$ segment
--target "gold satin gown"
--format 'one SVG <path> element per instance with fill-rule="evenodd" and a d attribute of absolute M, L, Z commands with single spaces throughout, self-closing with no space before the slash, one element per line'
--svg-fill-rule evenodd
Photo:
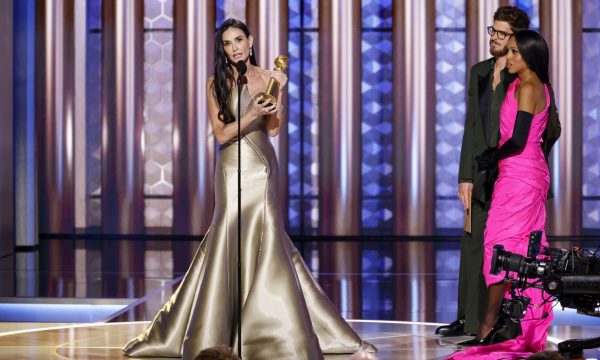
<path fill-rule="evenodd" d="M 265 120 L 260 118 L 244 130 L 241 147 L 242 167 L 242 358 L 251 360 L 274 359 L 306 360 L 323 359 L 323 354 L 353 353 L 360 350 L 375 352 L 375 347 L 361 339 L 343 319 L 311 274 L 299 253 L 284 230 L 278 199 L 278 167 L 276 155 L 265 128 Z M 218 345 L 225 345 L 237 349 L 237 161 L 238 143 L 235 139 L 220 146 L 215 174 L 215 208 L 212 223 L 179 287 L 144 332 L 125 345 L 123 351 L 131 357 L 180 357 L 193 360 L 202 349 Z M 248 110 L 252 99 L 245 84 L 242 93 L 242 115 Z M 237 88 L 233 88 L 230 104 L 233 114 L 237 114 Z"/>

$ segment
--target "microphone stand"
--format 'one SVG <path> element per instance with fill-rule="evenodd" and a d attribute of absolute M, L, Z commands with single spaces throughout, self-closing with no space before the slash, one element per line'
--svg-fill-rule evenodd
<path fill-rule="evenodd" d="M 242 82 L 243 76 L 246 70 L 246 65 L 241 61 L 236 64 L 238 70 L 237 87 L 238 96 L 237 99 L 237 128 L 238 150 L 238 167 L 237 171 L 238 179 L 238 214 L 237 218 L 238 234 L 238 247 L 237 251 L 238 255 L 238 301 L 238 346 L 237 353 L 241 360 L 242 354 L 241 348 L 242 338 L 241 326 L 242 324 L 242 309 L 241 278 L 242 274 L 241 259 L 241 148 L 242 144 L 241 133 L 241 104 Z"/>

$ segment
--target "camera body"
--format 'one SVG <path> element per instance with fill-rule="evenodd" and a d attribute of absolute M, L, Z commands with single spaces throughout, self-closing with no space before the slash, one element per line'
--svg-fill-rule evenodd
<path fill-rule="evenodd" d="M 600 305 L 600 259 L 595 252 L 575 247 L 569 250 L 541 246 L 542 231 L 534 231 L 530 233 L 527 257 L 506 251 L 502 245 L 495 245 L 493 251 L 491 273 L 495 275 L 506 270 L 505 283 L 510 283 L 513 289 L 522 289 L 533 287 L 542 289 L 547 293 L 557 298 L 562 306 L 576 309 L 580 312 L 594 316 L 600 316 L 598 309 Z M 514 320 L 522 318 L 529 303 L 529 298 L 513 294 L 512 299 L 506 300 L 502 310 Z"/>

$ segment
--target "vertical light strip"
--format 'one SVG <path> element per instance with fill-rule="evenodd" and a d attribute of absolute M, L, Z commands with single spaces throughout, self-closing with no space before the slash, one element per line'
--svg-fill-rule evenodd
<path fill-rule="evenodd" d="M 196 111 L 189 114 L 189 121 L 197 121 L 196 118 L 202 118 L 207 120 L 199 123 L 198 129 L 199 133 L 199 164 L 200 187 L 198 197 L 198 203 L 208 205 L 206 209 L 213 209 L 214 197 L 214 188 L 215 140 L 214 136 L 210 136 L 212 129 L 210 121 L 208 117 L 206 85 L 209 77 L 213 74 L 213 65 L 214 29 L 209 25 L 214 23 L 214 15 L 211 15 L 206 5 L 198 5 L 196 1 L 190 0 L 188 3 L 193 10 L 194 21 L 190 21 L 188 25 L 188 38 L 195 43 L 187 49 L 190 57 L 190 68 L 195 77 L 190 77 L 195 82 L 188 85 L 195 91 L 190 91 L 191 96 L 187 101 L 195 101 L 197 105 Z M 204 210 L 201 215 L 202 223 L 199 231 L 203 232 L 209 227 L 212 216 L 212 211 Z M 202 43 L 209 44 L 208 50 L 203 49 Z"/>
<path fill-rule="evenodd" d="M 73 105 L 74 87 L 73 76 L 74 72 L 73 55 L 73 24 L 74 18 L 72 0 L 61 0 L 59 1 L 47 1 L 41 4 L 44 24 L 46 31 L 40 55 L 45 61 L 45 72 L 39 71 L 39 84 L 44 84 L 44 90 L 40 91 L 36 111 L 42 119 L 40 123 L 39 152 L 41 156 L 39 164 L 39 183 L 41 232 L 71 232 L 73 228 L 73 131 Z"/>
<path fill-rule="evenodd" d="M 429 12 L 434 3 L 430 1 L 422 1 L 418 2 L 406 1 L 404 30 L 405 38 L 405 91 L 406 97 L 405 122 L 405 140 L 408 144 L 408 152 L 405 167 L 405 189 L 407 202 L 405 213 L 401 215 L 405 225 L 403 230 L 406 235 L 428 235 L 433 229 L 434 209 L 434 186 L 435 168 L 433 164 L 435 149 L 434 112 L 431 111 L 435 102 L 431 85 L 435 81 L 434 66 L 432 70 L 431 46 L 431 36 L 433 32 L 433 25 L 428 23 L 435 20 L 429 18 Z"/>
<path fill-rule="evenodd" d="M 121 225 L 118 233 L 125 229 L 122 224 L 128 224 L 129 215 L 127 210 L 124 205 L 131 202 L 127 193 L 128 183 L 127 174 L 130 167 L 127 153 L 129 137 L 127 135 L 127 121 L 125 105 L 126 97 L 126 68 L 127 66 L 125 52 L 126 54 L 125 27 L 125 13 L 127 5 L 124 3 L 120 4 L 118 0 L 115 3 L 115 33 L 116 37 L 115 42 L 115 72 L 116 76 L 115 93 L 116 112 L 117 136 L 111 140 L 119 142 L 119 136 L 126 140 L 119 144 L 119 152 L 115 154 L 120 160 L 116 161 L 117 166 L 113 169 L 107 169 L 103 168 L 103 172 L 114 172 L 120 187 L 119 196 L 117 200 L 117 212 L 122 220 L 119 221 Z M 102 71 L 107 71 L 104 67 Z"/>
<path fill-rule="evenodd" d="M 411 52 L 411 56 L 408 60 L 407 65 L 407 82 L 412 85 L 413 92 L 407 92 L 410 99 L 408 105 L 410 112 L 408 119 L 412 125 L 410 135 L 413 140 L 410 150 L 410 182 L 409 189 L 411 210 L 410 208 L 408 213 L 413 213 L 418 205 L 419 199 L 419 195 L 422 191 L 420 178 L 424 175 L 421 170 L 422 156 L 424 153 L 424 143 L 425 125 L 423 120 L 427 117 L 425 116 L 426 78 L 426 70 L 424 66 L 427 60 L 425 50 L 426 40 L 424 36 L 425 32 L 422 25 L 425 24 L 425 2 L 421 2 L 415 3 L 408 1 L 407 17 L 406 26 L 416 30 L 412 32 L 405 32 L 407 35 L 406 43 Z"/>
<path fill-rule="evenodd" d="M 46 30 L 45 38 L 35 39 L 41 42 L 35 57 L 46 63 L 45 70 L 36 74 L 36 84 L 45 84 L 36 91 L 36 112 L 40 118 L 38 124 L 38 181 L 40 231 L 46 233 L 71 233 L 74 228 L 73 148 L 74 66 L 74 0 L 60 0 L 54 1 L 46 0 L 35 10 L 39 12 L 39 22 Z M 72 275 L 74 263 L 73 244 L 69 241 L 48 240 L 44 245 L 43 252 L 51 254 L 41 270 L 40 291 L 45 291 L 52 296 L 65 296 L 64 285 L 69 287 L 73 284 L 72 276 L 57 275 L 64 271 Z"/>
<path fill-rule="evenodd" d="M 477 62 L 482 61 L 486 59 L 491 57 L 489 50 L 489 37 L 485 28 L 493 24 L 493 15 L 499 6 L 499 0 L 487 0 L 485 1 L 480 1 L 478 9 L 479 26 L 478 33 L 478 58 Z"/>
<path fill-rule="evenodd" d="M 142 144 L 143 122 L 142 113 L 143 95 L 142 62 L 143 50 L 142 23 L 142 4 L 141 0 L 124 2 L 113 0 L 103 0 L 103 67 L 102 71 L 103 83 L 102 95 L 103 109 L 102 190 L 102 221 L 104 231 L 111 233 L 140 233 L 143 228 L 143 161 Z"/>
<path fill-rule="evenodd" d="M 54 43 L 49 45 L 55 47 L 55 60 L 53 64 L 54 84 L 53 82 L 55 98 L 54 99 L 54 111 L 55 141 L 54 145 L 56 153 L 60 155 L 56 157 L 57 165 L 57 187 L 62 187 L 64 183 L 63 171 L 65 167 L 63 153 L 63 146 L 68 146 L 65 138 L 61 130 L 66 128 L 63 108 L 64 86 L 64 75 L 63 70 L 64 60 L 64 24 L 63 20 L 64 8 L 64 0 L 56 0 L 54 3 L 54 10 L 51 22 L 55 29 L 56 35 L 54 38 Z"/>
<path fill-rule="evenodd" d="M 398 1 L 394 1 L 392 11 L 393 72 L 393 84 L 392 88 L 393 94 L 393 153 L 393 183 L 392 187 L 393 195 L 394 229 L 393 228 L 394 235 L 402 235 L 405 231 L 405 223 L 404 219 L 408 209 L 406 178 L 405 173 L 406 165 L 408 162 L 407 156 L 408 150 L 408 145 L 405 140 L 406 126 L 407 121 L 405 108 L 408 101 L 406 94 L 407 86 L 400 85 L 406 82 L 405 71 L 408 60 L 406 55 L 410 53 L 407 49 L 406 44 L 406 35 L 404 32 L 405 27 L 406 9 L 404 2 Z"/>
<path fill-rule="evenodd" d="M 44 172 L 40 172 L 39 178 L 43 188 L 38 191 L 44 200 L 40 202 L 41 209 L 40 214 L 41 225 L 40 232 L 51 232 L 55 229 L 58 230 L 59 226 L 54 219 L 59 215 L 59 204 L 55 181 L 56 173 L 55 163 L 58 155 L 52 145 L 55 140 L 53 131 L 55 100 L 55 89 L 53 88 L 54 80 L 55 54 L 54 39 L 55 35 L 54 17 L 55 7 L 53 1 L 46 1 L 43 6 L 45 7 L 45 39 L 43 47 L 45 62 L 45 72 L 43 81 L 44 89 L 44 113 L 42 139 L 44 146 L 41 151 L 45 158 L 40 158 L 39 165 L 44 168 Z"/>
<path fill-rule="evenodd" d="M 259 0 L 258 5 L 258 25 L 250 24 L 254 29 L 258 29 L 258 33 L 254 34 L 255 48 L 258 52 L 258 65 L 263 68 L 269 70 L 274 68 L 274 61 L 277 56 L 282 55 L 287 55 L 287 35 L 288 31 L 287 2 L 282 0 Z M 288 162 L 287 145 L 288 141 L 287 120 L 287 105 L 286 101 L 287 97 L 288 85 L 280 94 L 283 100 L 282 104 L 284 108 L 282 125 L 279 136 L 269 138 L 274 147 L 278 159 L 280 176 L 279 182 L 280 190 L 279 192 L 282 208 L 287 208 L 287 172 Z M 288 69 L 284 71 L 288 74 Z"/>
<path fill-rule="evenodd" d="M 330 235 L 359 235 L 361 207 L 360 165 L 361 85 L 361 5 L 361 0 L 334 0 L 330 1 L 320 1 L 318 13 L 319 20 L 319 123 L 319 209 L 320 233 Z M 356 242 L 336 242 L 324 246 L 322 271 L 343 274 L 360 272 L 361 266 L 360 244 Z M 348 311 L 347 317 L 360 316 L 361 308 L 361 277 L 336 276 L 328 293 L 335 303 L 346 302 Z"/>
<path fill-rule="evenodd" d="M 87 202 L 86 185 L 86 129 L 86 84 L 87 22 L 87 0 L 75 0 L 74 9 L 75 16 L 74 33 L 75 46 L 74 50 L 75 64 L 75 87 L 74 102 L 75 119 L 74 123 L 75 133 L 75 164 L 74 168 L 75 194 L 75 228 L 86 229 L 87 211 L 86 206 Z M 74 260 L 76 272 L 74 272 L 75 282 L 75 296 L 81 298 L 87 297 L 87 250 L 85 246 L 76 247 Z M 83 241 L 76 241 L 75 245 Z"/>
<path fill-rule="evenodd" d="M 74 168 L 75 174 L 75 228 L 86 228 L 87 209 L 86 211 L 86 135 L 86 52 L 87 26 L 86 22 L 87 16 L 87 0 L 75 0 L 75 30 L 74 34 L 75 40 L 75 113 L 74 121 L 75 135 L 75 152 L 74 150 L 75 164 Z"/>
<path fill-rule="evenodd" d="M 554 87 L 558 109 L 561 116 L 562 128 L 562 135 L 554 147 L 551 166 L 553 175 L 552 182 L 554 197 L 551 210 L 551 228 L 554 235 L 573 235 L 579 233 L 581 226 L 580 218 L 581 210 L 581 168 L 576 164 L 581 164 L 581 144 L 577 144 L 578 138 L 577 129 L 581 129 L 581 118 L 576 116 L 576 108 L 573 100 L 578 97 L 574 95 L 574 74 L 575 69 L 573 47 L 573 41 L 575 28 L 574 17 L 582 14 L 573 14 L 573 1 L 552 0 L 552 15 L 551 38 L 549 42 L 550 51 L 551 81 Z"/>
<path fill-rule="evenodd" d="M 137 64 L 135 60 L 138 55 L 136 52 L 137 49 L 135 41 L 136 30 L 135 25 L 135 1 L 127 1 L 125 6 L 116 8 L 123 10 L 123 22 L 124 58 L 124 89 L 125 93 L 123 106 L 125 118 L 126 129 L 125 133 L 127 138 L 131 140 L 126 143 L 125 152 L 126 163 L 132 166 L 126 166 L 127 177 L 124 183 L 128 200 L 132 202 L 134 175 L 135 153 L 135 147 L 142 145 L 141 138 L 137 138 L 135 131 L 135 110 L 137 98 L 135 92 L 135 68 Z"/>
<path fill-rule="evenodd" d="M 214 137 L 210 136 L 210 119 L 208 119 L 206 86 L 201 85 L 208 83 L 209 69 L 213 63 L 212 59 L 209 59 L 200 52 L 199 44 L 207 39 L 210 27 L 202 24 L 209 24 L 207 10 L 205 6 L 193 0 L 188 0 L 187 5 L 187 26 L 186 30 L 188 75 L 186 84 L 187 96 L 184 100 L 187 107 L 187 120 L 192 122 L 195 117 L 207 119 L 204 121 L 200 121 L 196 130 L 198 134 L 198 142 L 192 146 L 191 152 L 195 146 L 198 151 L 198 158 L 196 164 L 199 177 L 197 187 L 193 189 L 192 202 L 188 207 L 189 215 L 195 214 L 194 208 L 211 199 L 210 195 L 212 179 L 210 178 L 214 173 L 213 165 L 211 160 L 214 155 Z M 188 226 L 187 232 L 198 234 L 207 230 L 210 224 L 209 211 L 203 211 L 198 220 L 198 227 Z M 178 213 L 173 216 L 186 216 Z M 180 39 L 175 34 L 174 39 Z M 179 147 L 179 144 L 174 144 L 174 147 Z M 214 205 L 210 200 L 208 204 Z M 179 20 L 175 16 L 174 21 Z M 180 65 L 174 62 L 175 66 Z"/>
<path fill-rule="evenodd" d="M 333 204 L 334 230 L 334 235 L 358 235 L 360 227 L 360 173 L 358 164 L 360 164 L 360 123 L 361 119 L 360 102 L 360 77 L 360 42 L 352 35 L 357 32 L 356 25 L 360 35 L 360 1 L 352 1 L 332 0 L 332 40 L 333 52 L 332 56 L 333 72 L 332 76 L 333 94 L 333 139 L 333 162 L 336 186 L 333 190 L 334 194 Z"/>
<path fill-rule="evenodd" d="M 280 10 L 280 0 L 258 0 L 259 11 L 258 26 L 259 31 L 254 36 L 254 40 L 257 44 L 258 54 L 258 66 L 267 69 L 273 69 L 274 65 L 273 61 L 278 55 L 282 54 L 281 39 L 282 30 L 279 25 L 281 22 L 273 20 L 279 18 Z M 279 158 L 279 137 L 271 137 L 270 139 L 275 149 L 276 154 Z"/>
<path fill-rule="evenodd" d="M 207 86 L 208 78 L 213 72 L 214 3 L 189 0 L 174 4 L 174 43 L 173 62 L 174 66 L 173 113 L 173 214 L 174 233 L 202 235 L 210 225 L 214 203 L 214 169 L 215 145 L 207 109 Z"/>

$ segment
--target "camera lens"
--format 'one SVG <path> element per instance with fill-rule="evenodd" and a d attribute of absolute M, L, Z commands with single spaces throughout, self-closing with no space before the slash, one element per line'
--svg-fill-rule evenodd
<path fill-rule="evenodd" d="M 545 270 L 545 266 L 542 266 L 538 260 L 527 258 L 521 255 L 505 251 L 503 245 L 495 245 L 493 251 L 490 273 L 496 275 L 503 271 L 509 271 L 518 273 L 520 276 L 531 277 L 541 276 Z"/>
<path fill-rule="evenodd" d="M 492 257 L 490 273 L 494 275 L 496 275 L 500 273 L 503 269 L 503 268 L 502 264 L 506 262 L 507 261 L 506 256 L 507 253 L 502 245 L 495 245 L 493 248 L 493 255 Z"/>

